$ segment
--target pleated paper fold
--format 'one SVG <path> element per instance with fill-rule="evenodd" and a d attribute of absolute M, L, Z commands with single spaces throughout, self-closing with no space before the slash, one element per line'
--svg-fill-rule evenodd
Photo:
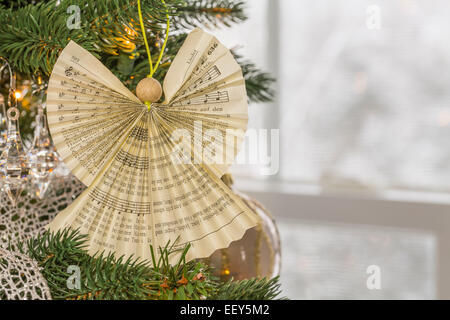
<path fill-rule="evenodd" d="M 150 244 L 156 248 L 165 246 L 169 240 L 181 247 L 190 242 L 192 246 L 187 258 L 191 259 L 210 256 L 217 249 L 226 247 L 233 241 L 240 239 L 248 229 L 256 225 L 256 217 L 248 208 L 220 179 L 237 154 L 246 130 L 248 111 L 245 84 L 241 69 L 229 51 L 214 37 L 196 28 L 188 37 L 171 65 L 164 82 L 165 103 L 151 105 L 150 110 L 104 66 L 87 51 L 72 41 L 61 53 L 50 78 L 47 101 L 49 127 L 57 150 L 73 174 L 88 187 L 70 206 L 58 214 L 48 227 L 54 231 L 70 226 L 89 236 L 88 250 L 92 254 L 103 251 L 150 260 Z"/>

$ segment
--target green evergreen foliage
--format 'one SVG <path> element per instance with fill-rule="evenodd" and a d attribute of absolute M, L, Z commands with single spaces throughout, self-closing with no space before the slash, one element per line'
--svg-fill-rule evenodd
<path fill-rule="evenodd" d="M 280 293 L 280 287 L 279 278 L 277 277 L 272 279 L 253 279 L 238 281 L 230 281 L 219 286 L 217 291 L 214 296 L 215 300 L 276 300 Z"/>
<path fill-rule="evenodd" d="M 132 258 L 126 259 L 109 254 L 88 255 L 85 249 L 86 237 L 73 230 L 66 230 L 56 233 L 45 233 L 20 245 L 18 249 L 37 261 L 47 281 L 54 299 L 228 299 L 238 300 L 276 299 L 281 291 L 278 279 L 256 279 L 223 283 L 211 275 L 211 269 L 201 261 L 184 261 L 189 247 L 184 248 L 177 264 L 170 266 L 168 257 L 176 252 L 172 243 L 160 249 L 159 259 L 152 265 Z M 91 52 L 105 64 L 130 90 L 134 90 L 138 82 L 148 74 L 148 64 L 142 36 L 138 21 L 137 0 L 50 0 L 46 1 L 30 0 L 0 0 L 0 55 L 6 58 L 18 73 L 18 81 L 40 77 L 46 82 L 61 51 L 72 40 Z M 154 77 L 162 82 L 172 62 L 188 33 L 193 27 L 228 27 L 247 20 L 244 2 L 237 0 L 166 0 L 167 8 L 163 6 L 160 0 L 142 0 L 143 15 L 153 59 L 158 56 L 165 34 L 165 22 L 167 9 L 172 23 L 170 36 L 162 62 Z M 255 65 L 234 53 L 244 72 L 250 102 L 263 102 L 272 100 L 274 92 L 270 89 L 274 79 L 268 74 L 259 70 Z M 22 108 L 21 129 L 23 140 L 29 140 L 32 135 L 33 110 Z M 79 266 L 81 274 L 80 288 L 68 289 L 67 280 L 71 275 L 68 271 L 68 266 Z M 74 13 L 69 8 L 74 5 L 80 8 L 80 28 L 67 28 L 67 20 Z M 8 81 L 0 78 L 0 94 L 8 94 Z"/>
<path fill-rule="evenodd" d="M 37 261 L 43 275 L 47 280 L 53 299 L 86 300 L 96 299 L 115 300 L 129 299 L 150 300 L 159 299 L 170 300 L 174 299 L 191 300 L 260 300 L 277 299 L 280 293 L 280 286 L 278 278 L 270 279 L 255 279 L 240 281 L 221 282 L 215 277 L 211 276 L 210 268 L 201 261 L 192 261 L 186 262 L 185 258 L 189 249 L 189 245 L 181 250 L 169 243 L 163 248 L 159 248 L 160 255 L 152 264 L 131 258 L 125 259 L 121 257 L 117 258 L 111 254 L 98 254 L 91 257 L 85 250 L 86 237 L 75 230 L 67 229 L 56 233 L 47 232 L 18 246 L 19 250 Z M 80 289 L 67 287 L 67 281 L 71 275 L 69 266 L 76 266 L 80 268 Z M 177 252 L 181 256 L 174 265 L 169 264 L 169 257 Z M 150 245 L 149 249 L 155 257 L 154 250 Z"/>
<path fill-rule="evenodd" d="M 234 23 L 239 23 L 245 21 L 247 17 L 244 11 L 244 1 L 220 0 L 189 0 L 191 1 L 186 1 L 182 8 L 178 10 L 178 16 L 174 18 L 174 26 L 183 28 L 196 27 L 201 25 L 206 26 L 212 26 L 216 27 L 222 25 L 229 27 Z"/>
<path fill-rule="evenodd" d="M 138 21 L 137 0 L 50 0 L 46 1 L 32 0 L 0 0 L 0 56 L 7 58 L 18 73 L 19 81 L 39 76 L 46 82 L 60 53 L 70 40 L 74 40 L 101 60 L 130 90 L 134 90 L 138 82 L 148 74 L 148 64 L 143 39 Z M 245 3 L 239 0 L 166 0 L 171 21 L 171 30 L 169 40 L 160 66 L 154 77 L 162 82 L 174 57 L 183 43 L 190 29 L 197 27 L 228 27 L 246 20 Z M 165 35 L 166 9 L 159 0 L 142 0 L 143 14 L 152 56 L 156 60 Z M 274 93 L 271 87 L 274 81 L 272 77 L 235 53 L 244 73 L 248 94 L 249 102 L 267 102 L 273 99 Z M 25 109 L 20 120 L 22 136 L 26 142 L 31 139 L 33 131 L 31 125 L 34 119 L 34 110 Z M 71 29 L 67 27 L 67 21 L 74 12 L 67 9 L 74 4 L 80 8 L 80 28 Z M 6 82 L 0 79 L 0 94 L 7 95 Z"/>
<path fill-rule="evenodd" d="M 45 79 L 49 76 L 61 50 L 72 40 L 91 52 L 110 68 L 133 91 L 138 81 L 146 75 L 147 69 L 146 54 L 138 21 L 137 0 L 75 0 L 21 1 L 0 1 L 0 55 L 8 59 L 17 71 L 27 76 L 40 75 Z M 162 65 L 154 77 L 162 81 L 172 61 L 185 39 L 189 29 L 198 26 L 229 26 L 246 20 L 243 1 L 229 0 L 168 0 L 166 9 L 159 0 L 142 0 L 143 14 L 153 58 L 157 58 L 165 30 L 166 10 L 168 10 L 172 23 L 170 40 L 165 51 Z M 240 59 L 249 89 L 249 101 L 268 101 L 274 96 L 270 89 L 273 79 L 267 74 L 258 70 L 252 63 Z M 80 9 L 80 28 L 69 29 L 66 24 L 73 12 L 69 8 L 75 5 Z M 132 34 L 125 32 L 127 27 Z"/>

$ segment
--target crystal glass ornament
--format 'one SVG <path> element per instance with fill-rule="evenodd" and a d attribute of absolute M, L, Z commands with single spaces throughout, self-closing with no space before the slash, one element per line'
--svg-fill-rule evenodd
<path fill-rule="evenodd" d="M 17 201 L 20 195 L 23 190 L 28 179 L 29 169 L 29 165 L 27 156 L 24 150 L 22 141 L 20 135 L 18 119 L 19 119 L 19 111 L 16 107 L 8 108 L 7 117 L 8 115 L 8 126 L 6 146 L 0 157 L 0 175 L 3 185 L 3 190 L 7 193 L 9 198 L 13 204 L 17 204 Z"/>
<path fill-rule="evenodd" d="M 31 148 L 28 154 L 30 169 L 31 182 L 37 196 L 42 200 L 45 195 L 51 182 L 52 174 L 59 164 L 59 158 L 53 147 L 49 133 L 46 119 L 42 105 L 40 104 L 38 109 L 38 113 L 36 117 L 36 124 L 34 140 Z"/>
<path fill-rule="evenodd" d="M 24 192 L 20 199 L 20 208 L 11 204 L 6 193 L 0 193 L 0 248 L 3 248 L 15 251 L 19 250 L 20 244 L 45 232 L 45 226 L 52 221 L 57 214 L 73 202 L 86 188 L 80 181 L 70 174 L 66 177 L 57 179 L 57 181 L 52 180 L 51 184 L 44 199 L 38 199 L 33 192 Z"/>
<path fill-rule="evenodd" d="M 70 171 L 64 163 L 60 156 L 57 153 L 58 160 L 58 164 L 53 173 L 54 178 L 59 178 L 57 179 L 64 178 L 70 175 Z"/>
<path fill-rule="evenodd" d="M 6 102 L 3 95 L 1 93 L 0 96 L 0 157 L 6 145 L 7 133 L 7 125 L 6 106 Z M 13 83 L 14 80 L 12 79 L 13 75 L 12 70 L 8 62 L 2 57 L 0 57 L 0 63 L 4 64 L 0 67 L 0 79 L 3 75 L 6 68 L 9 72 L 10 76 L 10 88 Z M 3 190 L 2 185 L 2 181 L 0 178 L 0 190 Z"/>
<path fill-rule="evenodd" d="M 16 205 L 22 191 L 23 190 L 28 179 L 29 169 L 28 159 L 22 143 L 19 127 L 19 121 L 20 114 L 17 105 L 17 100 L 14 94 L 16 87 L 16 78 L 14 73 L 7 62 L 10 74 L 10 90 L 9 94 L 10 108 L 6 111 L 7 119 L 7 135 L 6 144 L 0 156 L 0 179 L 2 182 L 3 191 L 6 192 L 11 202 Z"/>
<path fill-rule="evenodd" d="M 255 200 L 244 194 L 232 189 L 259 218 L 259 222 L 257 226 L 247 231 L 242 239 L 231 243 L 228 248 L 218 250 L 206 259 L 206 263 L 213 267 L 213 275 L 220 277 L 223 281 L 227 281 L 232 278 L 236 280 L 241 280 L 253 278 L 272 278 L 279 275 L 281 266 L 281 253 L 280 238 L 275 221 L 272 217 L 268 210 Z"/>
<path fill-rule="evenodd" d="M 33 78 L 32 94 L 39 96 L 38 113 L 36 120 L 37 126 L 35 130 L 35 135 L 33 145 L 30 149 L 31 170 L 35 183 L 36 195 L 42 199 L 45 195 L 45 191 L 48 187 L 48 183 L 45 183 L 45 179 L 52 183 L 59 181 L 61 178 L 65 178 L 70 175 L 70 171 L 66 166 L 57 152 L 49 133 L 48 125 L 44 110 L 46 110 L 46 104 L 42 102 L 44 98 L 48 85 L 48 82 L 44 82 L 40 76 L 38 76 Z M 45 161 L 36 161 L 36 155 Z M 39 150 L 40 155 L 34 154 L 35 150 Z M 38 162 L 42 165 L 35 166 Z M 47 176 L 52 179 L 46 179 Z"/>
<path fill-rule="evenodd" d="M 7 133 L 7 125 L 6 108 L 6 104 L 4 100 L 4 98 L 0 93 L 0 154 L 2 153 L 6 145 Z"/>

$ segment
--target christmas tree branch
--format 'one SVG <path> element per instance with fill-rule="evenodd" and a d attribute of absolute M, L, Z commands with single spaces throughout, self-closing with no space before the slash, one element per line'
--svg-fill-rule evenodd
<path fill-rule="evenodd" d="M 196 27 L 200 25 L 207 27 L 216 27 L 222 25 L 229 27 L 233 23 L 241 23 L 247 19 L 244 9 L 244 1 L 218 0 L 192 0 L 190 1 L 186 1 L 186 4 L 178 9 L 178 17 L 174 17 L 174 26 L 177 28 L 185 28 Z"/>
<path fill-rule="evenodd" d="M 223 283 L 211 275 L 209 267 L 201 262 L 196 261 L 184 262 L 189 246 L 185 247 L 181 252 L 169 243 L 164 247 L 159 249 L 159 257 L 151 264 L 131 258 L 125 259 L 123 257 L 117 258 L 112 254 L 100 254 L 93 256 L 88 255 L 85 249 L 87 238 L 76 231 L 67 229 L 56 233 L 47 232 L 18 246 L 19 250 L 37 261 L 49 286 L 53 299 L 74 299 L 78 300 L 105 299 L 109 300 L 126 299 L 185 299 L 189 300 L 210 299 L 275 299 L 279 293 L 279 286 L 278 279 L 268 280 L 251 280 Z M 79 286 L 68 286 L 68 280 L 71 276 L 70 266 L 80 269 L 80 281 Z M 178 262 L 173 265 L 169 264 L 169 257 L 176 253 L 180 254 Z M 151 246 L 150 251 L 155 255 Z"/>
<path fill-rule="evenodd" d="M 272 88 L 273 83 L 274 84 L 275 80 L 270 74 L 259 70 L 255 64 L 247 60 L 243 59 L 243 57 L 235 53 L 234 54 L 239 64 L 241 65 L 245 80 L 246 80 L 246 88 L 248 97 L 250 102 L 268 102 L 273 100 L 275 93 Z"/>
<path fill-rule="evenodd" d="M 28 5 L 15 10 L 2 8 L 0 12 L 0 54 L 8 59 L 19 72 L 28 74 L 39 73 L 45 75 L 49 74 L 60 52 L 70 40 L 74 40 L 86 49 L 97 55 L 101 52 L 109 54 L 117 54 L 117 50 L 123 50 L 122 42 L 114 41 L 116 37 L 126 41 L 127 36 L 125 29 L 126 25 L 137 20 L 136 0 L 99 0 L 94 2 L 86 0 L 62 1 L 59 5 L 54 0 L 44 3 L 39 3 L 35 5 Z M 160 1 L 154 0 L 146 0 L 143 13 L 147 27 L 154 27 L 164 21 L 166 12 Z M 72 25 L 68 25 L 70 15 L 69 6 L 76 6 L 79 10 L 79 25 L 76 25 L 76 15 Z M 180 3 L 181 0 L 172 0 L 172 3 Z M 174 11 L 169 7 L 170 12 Z"/>
<path fill-rule="evenodd" d="M 0 55 L 8 59 L 18 73 L 18 79 L 29 79 L 34 75 L 39 75 L 46 82 L 60 53 L 70 40 L 74 40 L 102 61 L 130 90 L 134 90 L 139 80 L 148 74 L 148 64 L 142 35 L 138 25 L 136 0 L 60 0 L 41 1 L 31 0 L 0 0 Z M 200 25 L 229 25 L 233 22 L 240 22 L 246 19 L 243 2 L 236 0 L 167 0 L 168 10 L 173 22 L 168 44 L 160 67 L 154 77 L 162 82 L 174 58 L 187 36 L 186 26 L 190 28 Z M 245 77 L 249 102 L 260 102 L 271 101 L 274 94 L 271 88 L 274 79 L 268 74 L 260 70 L 252 63 L 237 56 Z M 155 59 L 159 54 L 164 33 L 166 8 L 162 6 L 160 0 L 142 0 L 146 27 L 152 55 Z M 25 116 L 21 117 L 22 134 L 26 141 L 32 133 L 33 110 L 24 109 Z M 73 11 L 68 10 L 72 4 L 80 8 L 80 26 L 71 29 L 67 26 Z"/>
<path fill-rule="evenodd" d="M 199 299 L 203 295 L 208 296 L 215 288 L 213 280 L 209 280 L 208 267 L 200 263 L 191 262 L 183 263 L 188 247 L 182 253 L 179 262 L 173 267 L 168 262 L 168 257 L 177 251 L 171 245 L 160 249 L 160 256 L 152 269 L 147 262 L 139 261 L 133 258 L 125 259 L 121 257 L 116 259 L 113 254 L 89 256 L 84 249 L 87 238 L 76 231 L 67 229 L 61 232 L 53 233 L 47 232 L 21 246 L 22 251 L 37 261 L 47 281 L 54 299 L 185 299 Z M 68 271 L 68 266 L 74 266 L 80 270 L 80 287 L 67 288 L 67 280 L 71 275 Z"/>
<path fill-rule="evenodd" d="M 19 7 L 2 5 L 0 12 L 0 54 L 8 59 L 19 72 L 28 74 L 39 73 L 43 75 L 49 75 L 60 52 L 70 40 L 74 40 L 86 49 L 96 54 L 117 55 L 121 52 L 129 51 L 131 42 L 137 45 L 142 44 L 142 36 L 136 27 L 138 23 L 137 0 L 100 0 L 94 1 L 82 0 L 60 1 L 52 0 L 45 2 L 40 2 L 34 5 L 30 4 Z M 242 10 L 242 2 L 210 0 L 206 1 L 190 0 L 191 1 L 173 0 L 167 2 L 167 8 L 158 0 L 143 0 L 143 14 L 145 23 L 151 43 L 157 44 L 158 40 L 163 37 L 163 28 L 167 9 L 174 22 L 174 29 L 180 29 L 180 25 L 189 26 L 199 25 L 206 22 L 220 21 L 227 26 L 230 21 L 242 21 L 245 17 Z M 75 11 L 71 11 L 74 6 L 80 11 L 77 17 Z M 75 24 L 78 17 L 79 25 Z"/>
<path fill-rule="evenodd" d="M 280 285 L 278 277 L 271 279 L 252 279 L 240 281 L 230 281 L 220 286 L 214 295 L 209 299 L 216 300 L 274 300 L 281 294 Z"/>

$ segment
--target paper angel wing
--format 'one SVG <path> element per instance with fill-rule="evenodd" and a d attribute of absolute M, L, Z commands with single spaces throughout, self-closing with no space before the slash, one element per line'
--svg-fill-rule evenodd
<path fill-rule="evenodd" d="M 210 164 L 210 170 L 220 177 L 225 173 L 234 160 L 243 141 L 248 121 L 248 112 L 247 97 L 244 80 L 241 68 L 228 49 L 219 42 L 216 38 L 200 29 L 197 28 L 191 32 L 172 63 L 164 82 L 165 103 L 170 107 L 164 111 L 180 113 L 185 117 L 184 122 L 188 119 L 195 125 L 195 121 L 199 120 L 203 122 L 202 128 L 206 137 L 206 143 L 214 139 L 214 129 L 224 130 L 226 134 L 218 137 L 221 142 L 216 149 L 216 153 L 213 158 L 207 159 L 209 152 L 203 152 L 203 159 Z M 199 156 L 203 151 L 196 149 L 195 156 Z M 198 122 L 197 130 L 202 123 Z"/>
<path fill-rule="evenodd" d="M 177 246 L 192 245 L 187 257 L 191 259 L 210 256 L 217 249 L 226 247 L 243 236 L 246 230 L 256 225 L 256 217 L 240 199 L 220 180 L 220 176 L 229 164 L 230 154 L 236 152 L 247 123 L 247 105 L 244 80 L 240 68 L 228 50 L 214 38 L 197 28 L 189 35 L 171 67 L 164 83 L 165 103 L 152 105 L 150 109 L 139 101 L 114 75 L 86 50 L 71 41 L 61 54 L 50 77 L 47 100 L 48 123 L 56 148 L 69 168 L 88 188 L 68 207 L 56 216 L 47 228 L 53 231 L 68 227 L 75 228 L 88 235 L 88 251 L 92 254 L 102 251 L 151 260 L 149 245 L 159 248 L 178 239 Z"/>

